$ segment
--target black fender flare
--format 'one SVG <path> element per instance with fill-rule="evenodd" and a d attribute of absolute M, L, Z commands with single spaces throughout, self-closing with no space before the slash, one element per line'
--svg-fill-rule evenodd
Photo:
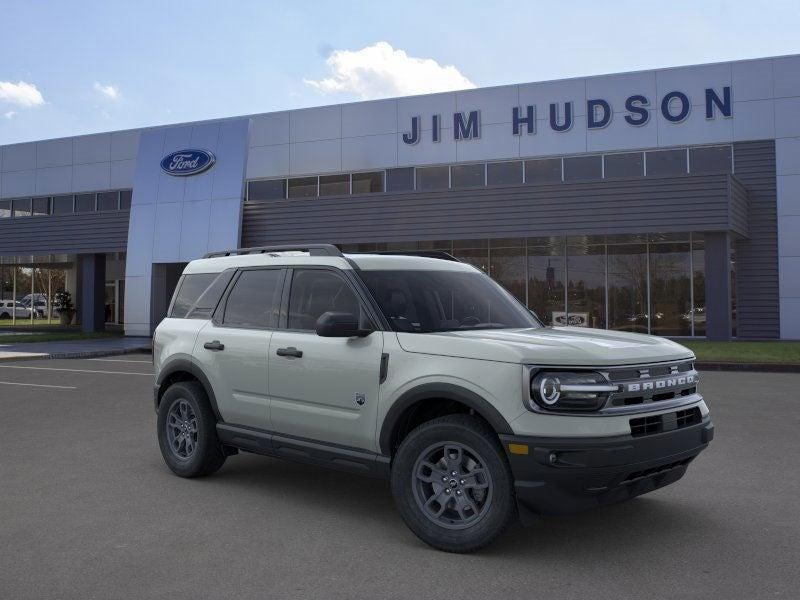
<path fill-rule="evenodd" d="M 507 421 L 495 407 L 483 397 L 470 390 L 454 384 L 444 383 L 426 383 L 413 388 L 403 393 L 394 403 L 387 413 L 382 424 L 379 437 L 379 444 L 381 452 L 385 455 L 390 456 L 392 451 L 391 445 L 393 433 L 401 418 L 408 408 L 421 401 L 428 399 L 444 399 L 456 401 L 465 405 L 472 409 L 487 421 L 497 434 L 513 434 L 513 430 Z"/>
<path fill-rule="evenodd" d="M 156 396 L 155 400 L 156 406 L 156 410 L 158 410 L 158 403 L 163 392 L 161 388 L 164 381 L 177 372 L 187 372 L 199 381 L 206 393 L 215 416 L 218 422 L 224 422 L 219 411 L 215 394 L 209 379 L 198 365 L 192 361 L 189 356 L 171 359 L 168 363 L 160 372 L 156 380 Z"/>

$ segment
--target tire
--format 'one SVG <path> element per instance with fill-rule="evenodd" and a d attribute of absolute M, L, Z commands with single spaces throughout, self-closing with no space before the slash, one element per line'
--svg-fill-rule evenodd
<path fill-rule="evenodd" d="M 4 313 L 0 313 L 0 319 L 5 320 L 12 318 L 8 312 L 2 312 Z"/>
<path fill-rule="evenodd" d="M 422 424 L 405 438 L 395 454 L 391 472 L 391 488 L 399 512 L 406 525 L 423 541 L 433 547 L 447 552 L 466 553 L 478 550 L 496 539 L 517 517 L 513 478 L 507 459 L 493 430 L 482 420 L 474 416 L 461 414 L 441 417 Z"/>
<path fill-rule="evenodd" d="M 179 477 L 191 478 L 209 475 L 217 471 L 223 464 L 226 458 L 216 432 L 216 421 L 204 389 L 198 382 L 176 382 L 166 390 L 159 404 L 157 424 L 158 440 L 162 455 L 167 466 Z"/>

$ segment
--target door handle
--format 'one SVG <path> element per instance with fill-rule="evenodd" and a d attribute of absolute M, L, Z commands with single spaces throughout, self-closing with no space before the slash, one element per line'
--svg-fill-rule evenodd
<path fill-rule="evenodd" d="M 218 339 L 213 341 L 204 343 L 204 348 L 210 350 L 216 351 L 220 351 L 224 350 L 224 344 L 220 343 Z"/>
<path fill-rule="evenodd" d="M 303 356 L 303 352 L 294 347 L 289 347 L 285 348 L 278 348 L 276 352 L 278 356 L 301 358 Z"/>

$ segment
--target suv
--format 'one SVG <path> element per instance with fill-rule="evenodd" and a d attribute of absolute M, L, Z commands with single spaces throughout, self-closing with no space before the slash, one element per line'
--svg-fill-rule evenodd
<path fill-rule="evenodd" d="M 439 550 L 473 552 L 491 541 L 519 516 L 525 524 L 535 515 L 561 514 L 628 499 L 677 481 L 714 436 L 708 409 L 698 391 L 693 352 L 676 343 L 659 337 L 577 327 L 547 327 L 489 276 L 445 253 L 343 254 L 334 245 L 264 247 L 209 254 L 185 267 L 166 317 L 154 331 L 155 399 L 158 440 L 166 465 L 180 477 L 195 477 L 215 473 L 230 455 L 245 451 L 388 478 L 401 518 L 418 537 Z"/>

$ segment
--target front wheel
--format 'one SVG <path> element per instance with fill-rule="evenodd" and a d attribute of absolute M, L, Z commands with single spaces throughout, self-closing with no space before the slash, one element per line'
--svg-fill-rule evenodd
<path fill-rule="evenodd" d="M 213 473 L 221 467 L 226 458 L 216 433 L 216 421 L 203 386 L 196 382 L 179 382 L 170 386 L 165 392 L 159 404 L 157 424 L 159 445 L 165 462 L 174 473 L 182 477 L 192 478 Z"/>
<path fill-rule="evenodd" d="M 468 415 L 450 415 L 424 423 L 407 436 L 396 453 L 392 467 L 392 491 L 399 511 L 404 521 L 419 538 L 435 548 L 450 552 L 472 552 L 488 544 L 501 534 L 516 517 L 516 507 L 512 475 L 506 458 L 494 432 L 481 419 Z"/>

